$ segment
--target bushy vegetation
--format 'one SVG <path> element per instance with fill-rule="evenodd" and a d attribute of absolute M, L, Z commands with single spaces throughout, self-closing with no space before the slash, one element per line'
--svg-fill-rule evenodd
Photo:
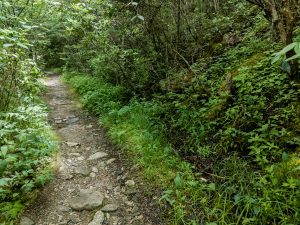
<path fill-rule="evenodd" d="M 46 124 L 47 116 L 44 105 L 30 103 L 19 107 L 11 111 L 0 114 L 0 143 L 1 147 L 0 170 L 1 177 L 0 182 L 0 222 L 6 222 L 3 224 L 9 224 L 10 220 L 15 220 L 28 201 L 34 200 L 34 190 L 41 187 L 51 179 L 51 171 L 48 166 L 51 160 L 51 156 L 55 147 L 50 129 Z"/>
<path fill-rule="evenodd" d="M 298 81 L 291 74 L 291 65 L 286 54 L 291 47 L 287 48 L 274 56 L 283 46 L 277 38 L 275 32 L 258 8 L 241 1 L 213 2 L 203 0 L 199 6 L 196 2 L 171 1 L 164 3 L 159 1 L 143 2 L 115 2 L 111 4 L 104 1 L 97 3 L 92 1 L 87 4 L 71 5 L 72 16 L 80 14 L 82 18 L 71 21 L 80 30 L 73 30 L 68 39 L 78 38 L 76 44 L 69 42 L 61 53 L 64 57 L 66 70 L 75 70 L 91 75 L 78 75 L 78 73 L 67 73 L 66 78 L 79 93 L 84 105 L 93 112 L 100 116 L 102 123 L 109 128 L 111 137 L 123 148 L 127 150 L 144 169 L 146 177 L 165 190 L 160 202 L 166 202 L 171 206 L 170 223 L 175 224 L 299 224 L 299 146 L 300 142 L 297 125 L 299 121 L 299 98 Z M 294 37 L 297 42 L 299 31 L 296 27 Z M 293 44 L 296 54 L 299 50 Z M 70 49 L 77 54 L 70 54 Z"/>
<path fill-rule="evenodd" d="M 20 102 L 26 103 L 27 96 L 35 92 L 37 68 L 31 65 L 45 63 L 47 67 L 64 67 L 65 79 L 78 91 L 84 106 L 99 116 L 103 124 L 107 127 L 113 140 L 144 168 L 144 177 L 165 191 L 159 201 L 170 206 L 170 224 L 300 224 L 299 135 L 299 60 L 300 54 L 299 1 L 236 0 L 218 1 L 199 0 L 183 1 L 141 0 L 137 1 L 79 0 L 55 1 L 27 1 L 16 1 L 5 1 L 0 10 L 4 16 L 0 17 L 5 27 L 1 32 L 0 42 L 3 46 L 0 57 L 4 59 L 3 68 L 4 77 L 0 103 L 3 108 L 15 107 Z M 23 15 L 24 20 L 14 20 Z M 38 182 L 34 175 L 32 182 Z M 48 149 L 43 144 L 40 149 Z"/>
<path fill-rule="evenodd" d="M 51 177 L 51 171 L 49 168 L 50 158 L 55 148 L 53 136 L 47 123 L 47 117 L 46 108 L 38 97 L 42 85 L 37 81 L 41 74 L 37 65 L 42 62 L 38 60 L 39 57 L 36 50 L 38 48 L 37 39 L 42 33 L 38 33 L 39 27 L 32 24 L 32 22 L 27 20 L 28 14 L 34 18 L 38 4 L 30 4 L 26 1 L 2 1 L 0 5 L 0 101 L 0 224 L 14 224 L 15 219 L 28 203 L 34 199 L 34 191 L 38 188 L 42 187 Z"/>

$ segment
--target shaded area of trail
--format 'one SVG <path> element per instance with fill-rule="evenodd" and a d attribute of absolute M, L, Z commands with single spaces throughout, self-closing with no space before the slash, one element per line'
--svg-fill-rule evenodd
<path fill-rule="evenodd" d="M 156 206 L 157 197 L 145 198 L 143 192 L 138 180 L 134 175 L 139 168 L 137 166 L 129 167 L 112 145 L 106 140 L 104 130 L 98 126 L 96 119 L 86 114 L 83 110 L 78 107 L 79 103 L 74 98 L 71 92 L 67 86 L 61 83 L 58 75 L 51 74 L 43 81 L 48 88 L 45 97 L 44 97 L 50 109 L 49 120 L 59 137 L 60 141 L 60 150 L 57 156 L 56 165 L 55 179 L 41 191 L 38 194 L 36 201 L 27 209 L 22 218 L 21 224 L 30 224 L 34 223 L 40 225 L 95 225 L 105 224 L 120 225 L 127 225 L 131 224 L 138 225 L 156 225 L 163 224 L 160 219 L 161 215 L 160 209 Z M 152 205 L 149 209 L 146 205 Z"/>

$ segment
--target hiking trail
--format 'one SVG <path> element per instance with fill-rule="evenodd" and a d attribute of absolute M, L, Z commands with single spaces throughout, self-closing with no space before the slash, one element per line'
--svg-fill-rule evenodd
<path fill-rule="evenodd" d="M 148 199 L 143 193 L 143 184 L 135 175 L 139 169 L 137 165 L 130 166 L 126 160 L 122 158 L 122 153 L 115 148 L 106 137 L 104 129 L 99 125 L 96 118 L 90 115 L 80 108 L 79 102 L 68 86 L 61 82 L 59 75 L 52 73 L 48 73 L 48 75 L 43 81 L 47 88 L 44 98 L 48 105 L 49 109 L 49 121 L 59 138 L 59 150 L 55 161 L 55 177 L 53 181 L 37 193 L 37 197 L 30 207 L 26 209 L 20 221 L 20 225 L 99 225 L 103 224 L 110 225 L 156 225 L 163 224 L 161 221 L 161 212 L 157 204 L 157 196 L 155 195 Z"/>

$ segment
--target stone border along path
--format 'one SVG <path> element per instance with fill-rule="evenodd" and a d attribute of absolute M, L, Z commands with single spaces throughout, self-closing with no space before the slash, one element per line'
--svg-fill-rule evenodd
<path fill-rule="evenodd" d="M 58 75 L 54 74 L 48 73 L 48 77 L 43 81 L 48 88 L 45 99 L 50 109 L 49 120 L 58 135 L 60 139 L 60 151 L 57 157 L 56 166 L 56 172 L 54 180 L 42 190 L 38 192 L 37 197 L 33 204 L 26 209 L 19 222 L 20 225 L 103 225 L 156 225 L 163 224 L 161 215 L 162 213 L 157 205 L 157 196 L 155 193 L 150 196 L 143 194 L 146 189 L 149 193 L 148 187 L 144 187 L 134 174 L 140 169 L 136 166 L 130 167 L 126 166 L 126 160 L 122 160 L 122 155 L 113 147 L 105 137 L 105 133 L 101 127 L 97 124 L 97 119 L 89 115 L 78 107 L 79 103 L 66 85 L 62 84 Z"/>

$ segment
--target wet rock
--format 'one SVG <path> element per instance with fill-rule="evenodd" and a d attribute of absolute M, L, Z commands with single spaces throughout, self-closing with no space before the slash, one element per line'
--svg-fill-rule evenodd
<path fill-rule="evenodd" d="M 93 219 L 88 225 L 102 225 L 104 221 L 105 217 L 104 213 L 101 211 L 97 211 L 99 212 L 96 212 Z"/>
<path fill-rule="evenodd" d="M 95 160 L 106 157 L 108 154 L 104 152 L 100 152 L 102 151 L 98 152 L 97 152 L 91 155 L 88 159 L 89 160 Z"/>
<path fill-rule="evenodd" d="M 21 217 L 20 221 L 20 225 L 34 225 L 35 224 L 30 218 L 23 216 L 25 217 Z"/>
<path fill-rule="evenodd" d="M 113 212 L 117 210 L 119 208 L 118 205 L 114 204 L 108 204 L 104 206 L 101 210 L 103 212 Z"/>
<path fill-rule="evenodd" d="M 85 210 L 92 210 L 97 208 L 101 206 L 103 202 L 103 196 L 100 192 L 92 190 L 90 190 L 84 189 L 86 190 L 81 190 L 78 195 L 70 200 L 70 206 L 72 209 L 80 211 Z"/>

